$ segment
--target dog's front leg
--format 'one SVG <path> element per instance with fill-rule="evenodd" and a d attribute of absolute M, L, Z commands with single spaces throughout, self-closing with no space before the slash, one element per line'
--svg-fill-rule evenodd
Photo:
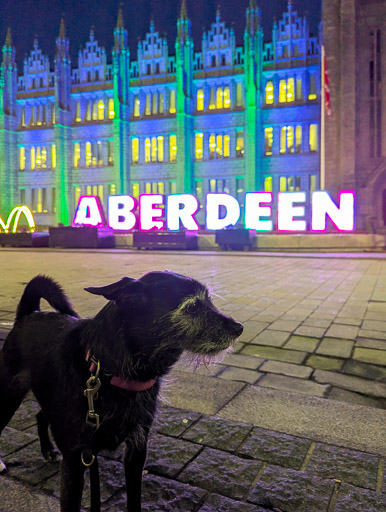
<path fill-rule="evenodd" d="M 146 439 L 142 441 L 140 446 L 134 446 L 127 442 L 126 445 L 126 451 L 124 460 L 127 499 L 127 508 L 128 512 L 141 512 L 141 490 L 143 469 L 146 461 L 147 453 L 147 439 L 148 435 L 146 433 Z"/>
<path fill-rule="evenodd" d="M 60 501 L 61 507 L 61 512 L 79 512 L 81 507 L 82 494 L 84 485 L 84 474 L 85 468 L 81 461 L 81 457 L 80 453 L 76 453 L 67 456 L 63 455 L 63 459 L 61 465 Z"/>

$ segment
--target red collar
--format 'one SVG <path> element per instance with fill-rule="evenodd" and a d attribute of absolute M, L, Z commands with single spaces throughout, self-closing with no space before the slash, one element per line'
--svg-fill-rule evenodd
<path fill-rule="evenodd" d="M 132 380 L 117 376 L 111 376 L 109 383 L 114 386 L 128 391 L 144 391 L 150 389 L 156 382 L 156 378 L 145 381 Z M 97 361 L 95 357 L 91 355 L 91 351 L 88 349 L 86 356 L 86 362 L 90 361 L 90 366 L 89 368 L 92 373 L 96 369 L 96 365 Z M 112 374 L 106 374 L 110 376 Z"/>

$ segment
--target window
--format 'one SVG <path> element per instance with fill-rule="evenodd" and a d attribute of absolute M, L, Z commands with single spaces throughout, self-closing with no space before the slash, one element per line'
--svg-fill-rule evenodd
<path fill-rule="evenodd" d="M 115 195 L 116 193 L 116 185 L 113 183 L 109 184 L 108 185 L 108 195 Z"/>
<path fill-rule="evenodd" d="M 92 157 L 91 142 L 87 141 L 85 144 L 85 149 L 86 163 L 86 167 L 90 167 L 92 164 Z"/>
<path fill-rule="evenodd" d="M 160 94 L 159 92 L 158 99 L 159 99 L 158 108 L 159 113 L 162 114 L 164 113 L 164 95 L 162 91 Z"/>
<path fill-rule="evenodd" d="M 176 93 L 175 89 L 172 89 L 170 92 L 170 98 L 169 113 L 173 114 L 176 113 Z"/>
<path fill-rule="evenodd" d="M 281 79 L 279 83 L 279 103 L 285 103 L 286 101 L 286 91 L 287 93 L 286 80 Z"/>
<path fill-rule="evenodd" d="M 287 102 L 293 102 L 295 99 L 295 91 L 294 78 L 292 77 L 287 79 L 287 87 L 286 98 Z"/>
<path fill-rule="evenodd" d="M 309 187 L 311 193 L 317 189 L 317 175 L 310 175 L 309 178 Z"/>
<path fill-rule="evenodd" d="M 265 139 L 265 155 L 270 156 L 268 155 L 272 155 L 273 139 L 273 128 L 271 127 L 269 127 L 264 129 Z"/>
<path fill-rule="evenodd" d="M 308 100 L 313 100 L 317 99 L 316 88 L 316 82 L 315 75 L 310 75 L 309 86 L 309 91 Z"/>
<path fill-rule="evenodd" d="M 169 190 L 170 194 L 176 194 L 177 192 L 177 188 L 176 181 L 170 181 L 169 184 Z"/>
<path fill-rule="evenodd" d="M 224 89 L 223 93 L 224 101 L 224 108 L 226 108 L 226 109 L 231 107 L 230 89 L 227 85 Z"/>
<path fill-rule="evenodd" d="M 19 149 L 19 169 L 22 170 L 20 171 L 25 170 L 25 163 L 26 159 L 25 152 L 25 148 L 24 146 L 20 146 Z"/>
<path fill-rule="evenodd" d="M 47 199 L 46 188 L 33 188 L 31 191 L 31 197 L 32 209 L 33 213 L 45 213 L 48 211 L 47 208 Z"/>
<path fill-rule="evenodd" d="M 151 155 L 151 143 L 150 138 L 146 138 L 145 141 L 145 163 L 150 163 Z"/>
<path fill-rule="evenodd" d="M 81 187 L 78 185 L 74 185 L 74 202 L 75 208 L 78 205 L 81 194 Z"/>
<path fill-rule="evenodd" d="M 244 131 L 237 131 L 236 134 L 236 157 L 238 158 L 242 158 L 244 155 Z"/>
<path fill-rule="evenodd" d="M 138 200 L 140 194 L 140 190 L 139 183 L 132 183 L 132 195 L 134 198 Z"/>
<path fill-rule="evenodd" d="M 115 115 L 114 104 L 114 100 L 113 98 L 109 98 L 108 103 L 109 119 L 113 119 Z"/>
<path fill-rule="evenodd" d="M 108 165 L 113 165 L 114 163 L 114 141 L 112 140 L 108 140 Z"/>
<path fill-rule="evenodd" d="M 236 107 L 242 107 L 243 105 L 243 94 L 242 83 L 237 83 L 236 88 Z"/>
<path fill-rule="evenodd" d="M 302 99 L 302 83 L 301 79 L 297 78 L 296 81 L 296 99 L 297 101 L 301 101 Z"/>
<path fill-rule="evenodd" d="M 152 94 L 148 93 L 145 98 L 145 115 L 150 115 L 151 113 L 151 95 Z"/>
<path fill-rule="evenodd" d="M 21 205 L 25 205 L 26 201 L 26 192 L 24 188 L 21 188 L 20 191 L 20 203 Z"/>
<path fill-rule="evenodd" d="M 136 136 L 136 138 L 132 138 L 132 163 L 135 164 L 139 162 L 139 140 Z"/>
<path fill-rule="evenodd" d="M 273 92 L 274 90 L 272 81 L 268 81 L 265 88 L 265 102 L 268 106 L 268 104 L 273 104 L 274 102 L 274 94 Z"/>
<path fill-rule="evenodd" d="M 215 158 L 216 150 L 216 144 L 215 135 L 213 134 L 211 134 L 209 138 L 209 150 L 210 152 L 209 157 L 210 159 L 214 159 Z"/>
<path fill-rule="evenodd" d="M 244 200 L 244 179 L 239 177 L 237 178 L 236 179 L 236 197 L 240 205 L 243 206 Z"/>
<path fill-rule="evenodd" d="M 134 101 L 134 111 L 133 113 L 134 117 L 140 117 L 140 101 L 139 96 L 135 96 Z"/>
<path fill-rule="evenodd" d="M 51 209 L 54 214 L 56 211 L 56 189 L 57 188 L 53 187 L 51 189 Z"/>
<path fill-rule="evenodd" d="M 287 126 L 287 151 L 290 153 L 294 153 L 294 130 L 292 126 Z"/>
<path fill-rule="evenodd" d="M 105 116 L 105 115 L 104 111 L 105 107 L 103 99 L 100 99 L 98 102 L 98 120 L 104 120 Z"/>
<path fill-rule="evenodd" d="M 86 121 L 90 121 L 91 119 L 91 101 L 87 101 L 86 114 Z"/>
<path fill-rule="evenodd" d="M 80 101 L 77 101 L 76 104 L 75 122 L 80 123 L 81 121 L 81 113 L 80 106 L 81 108 Z"/>
<path fill-rule="evenodd" d="M 173 134 L 174 135 L 170 135 L 169 140 L 169 161 L 172 162 L 176 162 L 177 158 L 177 136 Z"/>
<path fill-rule="evenodd" d="M 56 144 L 52 144 L 51 147 L 51 167 L 52 169 L 56 169 Z"/>
<path fill-rule="evenodd" d="M 224 100 L 224 95 L 223 88 L 221 87 L 217 87 L 216 92 L 216 107 L 217 109 L 221 109 L 224 107 L 224 103 L 223 98 Z"/>
<path fill-rule="evenodd" d="M 215 91 L 214 87 L 211 87 L 210 90 L 210 97 L 209 106 L 209 110 L 214 110 L 216 108 L 215 99 Z"/>
<path fill-rule="evenodd" d="M 93 101 L 92 104 L 92 120 L 98 120 L 98 103 L 97 101 Z"/>
<path fill-rule="evenodd" d="M 264 179 L 264 191 L 267 192 L 272 192 L 273 190 L 273 181 L 272 176 L 266 176 Z"/>
<path fill-rule="evenodd" d="M 230 154 L 230 137 L 229 135 L 225 135 L 224 138 L 224 150 L 223 154 L 224 158 L 229 158 Z"/>
<path fill-rule="evenodd" d="M 196 133 L 195 136 L 195 159 L 198 160 L 202 160 L 203 158 L 203 133 Z"/>
<path fill-rule="evenodd" d="M 25 112 L 25 107 L 22 107 L 21 120 L 21 125 L 22 127 L 26 127 Z"/>
<path fill-rule="evenodd" d="M 285 154 L 286 152 L 286 141 L 287 127 L 285 126 L 283 127 L 281 127 L 280 136 L 280 154 Z"/>
<path fill-rule="evenodd" d="M 155 115 L 158 113 L 158 96 L 159 96 L 157 92 L 156 92 L 152 94 L 152 114 Z"/>
<path fill-rule="evenodd" d="M 80 155 L 80 143 L 74 143 L 74 168 L 75 168 L 79 167 Z M 75 204 L 77 204 L 76 202 Z"/>
<path fill-rule="evenodd" d="M 163 162 L 164 160 L 164 137 L 162 136 L 158 136 L 157 139 L 157 148 L 158 162 Z"/>
<path fill-rule="evenodd" d="M 198 200 L 200 204 L 201 209 L 202 208 L 203 196 L 203 183 L 202 179 L 196 179 L 195 182 L 195 195 Z"/>
<path fill-rule="evenodd" d="M 310 152 L 316 152 L 318 149 L 318 128 L 317 124 L 310 124 L 309 129 L 309 148 Z"/>
<path fill-rule="evenodd" d="M 157 155 L 157 139 L 156 137 L 152 137 L 151 140 L 151 160 L 152 162 L 156 162 L 158 160 Z"/>
<path fill-rule="evenodd" d="M 301 125 L 297 125 L 295 129 L 296 145 L 296 153 L 301 153 L 302 139 L 302 127 Z"/>
<path fill-rule="evenodd" d="M 197 94 L 197 111 L 203 111 L 204 109 L 204 94 L 203 89 L 198 89 Z"/>
<path fill-rule="evenodd" d="M 280 176 L 279 181 L 279 191 L 282 192 L 286 192 L 287 190 L 287 178 L 284 176 Z"/>

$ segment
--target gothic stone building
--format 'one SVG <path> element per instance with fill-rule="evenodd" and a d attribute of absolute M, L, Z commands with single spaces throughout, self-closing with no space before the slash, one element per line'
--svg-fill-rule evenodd
<path fill-rule="evenodd" d="M 170 54 L 167 41 L 159 35 L 152 21 L 144 40 L 139 42 L 136 60 L 130 54 L 122 14 L 118 14 L 111 57 L 99 46 L 92 29 L 89 40 L 79 54 L 76 66 L 71 65 L 69 42 L 62 19 L 54 63 L 41 53 L 37 40 L 18 74 L 10 30 L 3 48 L 0 100 L 0 212 L 4 218 L 15 205 L 26 204 L 34 211 L 37 225 L 71 224 L 78 198 L 82 195 L 98 195 L 104 204 L 109 194 L 128 194 L 136 197 L 144 193 L 170 194 L 183 192 L 195 194 L 203 205 L 207 192 L 226 192 L 236 197 L 242 206 L 246 191 L 309 191 L 319 188 L 320 57 L 319 39 L 310 36 L 307 20 L 297 15 L 290 0 L 282 19 L 273 25 L 271 42 L 264 43 L 260 11 L 252 0 L 247 10 L 243 46 L 237 46 L 234 30 L 226 26 L 218 10 L 209 31 L 202 34 L 201 50 L 195 49 L 184 0 L 177 24 L 175 55 Z"/>

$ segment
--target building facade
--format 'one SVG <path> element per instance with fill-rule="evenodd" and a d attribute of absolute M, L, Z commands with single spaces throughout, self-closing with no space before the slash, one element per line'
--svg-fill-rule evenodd
<path fill-rule="evenodd" d="M 245 193 L 255 191 L 311 191 L 319 188 L 320 85 L 320 46 L 318 37 L 311 37 L 306 19 L 298 16 L 290 0 L 281 21 L 273 23 L 271 42 L 264 42 L 260 11 L 252 0 L 247 10 L 243 46 L 237 46 L 234 30 L 223 23 L 219 9 L 208 32 L 203 33 L 201 51 L 195 50 L 191 34 L 191 24 L 183 1 L 177 27 L 175 52 L 170 53 L 166 39 L 160 37 L 152 21 L 144 40 L 139 42 L 136 60 L 130 54 L 122 14 L 118 14 L 111 59 L 99 45 L 92 30 L 84 49 L 79 51 L 77 66 L 71 65 L 69 42 L 62 19 L 53 64 L 42 53 L 36 40 L 19 75 L 10 30 L 3 48 L 0 90 L 0 212 L 5 217 L 15 205 L 26 204 L 34 211 L 36 223 L 41 225 L 70 224 L 80 195 L 98 195 L 104 205 L 109 194 L 128 194 L 136 197 L 148 193 L 169 194 L 187 192 L 195 195 L 203 206 L 207 192 L 226 192 L 237 198 L 242 206 Z"/>
<path fill-rule="evenodd" d="M 323 34 L 330 88 L 331 115 L 326 118 L 325 132 L 326 146 L 326 189 L 335 195 L 339 190 L 348 189 L 356 191 L 357 228 L 371 232 L 386 233 L 386 4 L 384 0 L 324 0 L 322 13 L 323 23 Z"/>

